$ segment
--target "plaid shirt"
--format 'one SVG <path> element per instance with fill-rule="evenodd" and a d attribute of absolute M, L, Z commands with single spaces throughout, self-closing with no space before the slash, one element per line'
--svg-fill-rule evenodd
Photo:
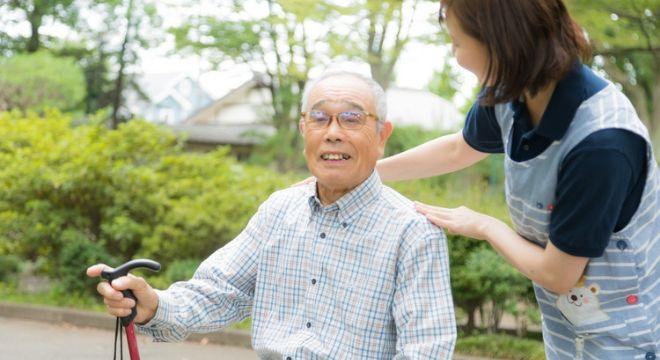
<path fill-rule="evenodd" d="M 159 292 L 159 305 L 155 318 L 138 329 L 160 341 L 181 341 L 191 332 L 213 332 L 252 315 L 252 346 L 261 358 L 272 359 L 409 359 L 450 359 L 456 339 L 456 326 L 450 288 L 446 238 L 441 230 L 416 213 L 410 201 L 383 184 L 375 172 L 366 181 L 331 205 L 323 206 L 316 195 L 316 184 L 303 185 L 276 192 L 262 205 L 241 234 L 202 263 L 191 280 L 174 284 L 167 290 Z"/>

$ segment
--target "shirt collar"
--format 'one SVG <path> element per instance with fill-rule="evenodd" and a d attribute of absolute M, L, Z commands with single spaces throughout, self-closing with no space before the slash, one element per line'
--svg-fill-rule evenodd
<path fill-rule="evenodd" d="M 538 127 L 532 131 L 536 134 L 554 140 L 560 140 L 566 132 L 580 105 L 587 97 L 587 89 L 585 73 L 590 70 L 580 63 L 578 61 L 562 79 L 558 82 Z M 526 107 L 522 101 L 516 99 L 511 105 L 514 112 L 514 118 L 519 121 L 529 121 L 529 116 Z"/>
<path fill-rule="evenodd" d="M 324 206 L 318 197 L 316 189 L 317 185 L 316 182 L 309 184 L 306 190 L 308 196 L 308 202 L 312 213 L 318 211 L 327 212 L 339 210 L 339 218 L 344 222 L 349 223 L 366 208 L 380 197 L 382 190 L 382 183 L 375 169 L 370 176 L 363 182 L 332 204 Z"/>

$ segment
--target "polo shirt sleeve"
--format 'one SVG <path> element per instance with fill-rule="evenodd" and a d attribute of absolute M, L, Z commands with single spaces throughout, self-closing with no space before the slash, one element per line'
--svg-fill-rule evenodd
<path fill-rule="evenodd" d="M 640 181 L 644 182 L 646 169 L 646 142 L 639 136 L 621 129 L 607 129 L 592 134 L 575 147 L 564 159 L 558 175 L 555 205 L 551 217 L 549 229 L 550 240 L 557 248 L 571 255 L 585 257 L 599 257 L 603 254 L 612 234 L 627 223 L 617 225 L 623 209 L 631 203 L 636 204 L 632 212 L 636 209 L 641 194 L 635 191 Z"/>
<path fill-rule="evenodd" d="M 467 115 L 465 125 L 462 132 L 465 140 L 471 147 L 478 151 L 486 153 L 503 153 L 504 149 L 502 139 L 501 129 L 496 117 L 494 107 L 490 106 L 482 106 L 477 101 L 469 111 Z"/>

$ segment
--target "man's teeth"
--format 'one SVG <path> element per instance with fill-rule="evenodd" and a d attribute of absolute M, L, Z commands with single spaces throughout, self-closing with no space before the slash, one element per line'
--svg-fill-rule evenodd
<path fill-rule="evenodd" d="M 322 154 L 322 159 L 327 160 L 346 160 L 350 158 L 350 156 L 343 154 Z"/>

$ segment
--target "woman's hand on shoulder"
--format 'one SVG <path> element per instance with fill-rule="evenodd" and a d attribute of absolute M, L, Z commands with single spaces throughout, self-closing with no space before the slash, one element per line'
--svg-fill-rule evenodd
<path fill-rule="evenodd" d="M 311 176 L 290 186 L 291 187 L 295 187 L 304 185 L 312 183 L 316 181 L 316 178 L 313 176 Z"/>

